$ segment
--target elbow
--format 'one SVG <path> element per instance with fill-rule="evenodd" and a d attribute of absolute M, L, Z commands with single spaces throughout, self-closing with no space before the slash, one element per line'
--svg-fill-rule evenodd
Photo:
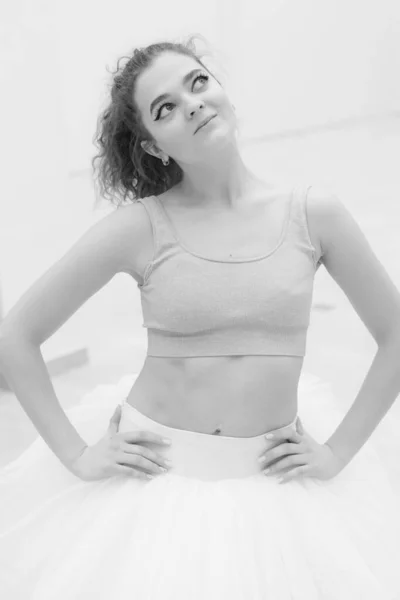
<path fill-rule="evenodd" d="M 375 340 L 378 346 L 379 347 L 392 347 L 400 353 L 400 331 L 394 328 L 391 332 L 384 336 L 381 336 Z"/>
<path fill-rule="evenodd" d="M 0 351 L 6 344 L 9 337 L 9 336 L 1 326 L 0 324 Z"/>
<path fill-rule="evenodd" d="M 27 338 L 18 333 L 14 331 L 11 331 L 5 328 L 0 325 L 0 362 L 2 357 L 9 354 L 16 345 L 17 343 L 22 341 L 27 342 Z"/>
<path fill-rule="evenodd" d="M 5 336 L 3 332 L 0 329 L 0 368 L 3 361 L 3 357 L 7 355 L 9 353 L 10 343 L 7 336 Z"/>
<path fill-rule="evenodd" d="M 0 326 L 0 359 L 6 354 L 9 349 L 11 344 L 10 339 L 10 335 L 5 333 Z"/>

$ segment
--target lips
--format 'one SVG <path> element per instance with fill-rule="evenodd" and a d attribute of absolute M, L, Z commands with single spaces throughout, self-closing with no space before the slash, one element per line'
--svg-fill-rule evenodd
<path fill-rule="evenodd" d="M 199 129 L 205 125 L 212 119 L 217 115 L 211 115 L 213 116 L 209 117 L 202 122 L 198 127 L 195 132 L 196 133 Z"/>

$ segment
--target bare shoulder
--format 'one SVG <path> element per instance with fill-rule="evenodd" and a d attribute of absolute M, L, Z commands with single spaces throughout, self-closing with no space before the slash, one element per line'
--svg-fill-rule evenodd
<path fill-rule="evenodd" d="M 337 194 L 327 187 L 320 185 L 313 185 L 308 189 L 307 198 L 307 205 L 306 207 L 310 238 L 317 251 L 318 257 L 323 256 L 324 246 L 324 240 L 329 229 L 330 219 L 344 206 Z"/>
<path fill-rule="evenodd" d="M 138 201 L 135 201 L 127 205 L 122 205 L 110 212 L 108 216 L 110 219 L 110 224 L 113 220 L 117 229 L 120 229 L 120 233 L 128 239 L 132 238 L 132 233 L 137 238 L 144 235 L 143 231 L 149 223 L 147 212 L 142 203 Z"/>
<path fill-rule="evenodd" d="M 379 346 L 396 337 L 396 343 L 400 336 L 400 294 L 395 285 L 353 213 L 334 191 L 309 188 L 309 214 L 313 229 L 319 235 L 323 254 L 323 264 L 328 272 L 341 288 Z"/>
<path fill-rule="evenodd" d="M 136 201 L 127 205 L 120 206 L 108 215 L 110 228 L 110 232 L 113 231 L 120 249 L 123 263 L 120 270 L 133 276 L 136 281 L 141 282 L 143 269 L 152 255 L 153 242 L 152 241 L 152 231 L 151 222 L 145 208 L 141 202 Z"/>
<path fill-rule="evenodd" d="M 345 204 L 337 193 L 331 189 L 318 185 L 309 187 L 307 198 L 307 210 L 309 226 L 315 241 L 325 258 L 328 252 L 332 247 L 341 245 L 344 247 L 346 239 L 344 234 L 349 233 L 349 240 L 355 241 L 365 237 L 358 223 L 349 209 Z M 350 248 L 346 249 L 350 252 Z"/>

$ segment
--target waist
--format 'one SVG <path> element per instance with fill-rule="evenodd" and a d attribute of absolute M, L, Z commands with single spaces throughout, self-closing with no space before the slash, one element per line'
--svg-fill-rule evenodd
<path fill-rule="evenodd" d="M 298 386 L 303 360 L 297 357 L 237 356 L 225 357 L 173 358 L 147 357 L 143 368 L 129 392 L 128 401 L 132 406 L 156 421 L 172 427 L 206 433 L 212 433 L 217 429 L 226 436 L 250 437 L 261 434 L 269 429 L 278 428 L 292 420 L 297 409 Z"/>
<path fill-rule="evenodd" d="M 145 415 L 128 403 L 126 397 L 121 404 L 122 409 L 118 432 L 124 432 L 140 430 L 150 431 L 170 439 L 172 443 L 169 447 L 142 441 L 141 445 L 153 450 L 171 460 L 173 465 L 169 470 L 167 475 L 159 475 L 163 477 L 171 474 L 208 481 L 232 478 L 240 478 L 253 476 L 259 474 L 263 477 L 258 458 L 262 452 L 275 445 L 277 441 L 265 439 L 265 435 L 268 431 L 260 435 L 249 437 L 232 437 L 224 435 L 213 435 L 171 427 L 158 422 Z M 297 412 L 295 418 L 282 427 L 269 431 L 295 431 L 298 416 Z"/>

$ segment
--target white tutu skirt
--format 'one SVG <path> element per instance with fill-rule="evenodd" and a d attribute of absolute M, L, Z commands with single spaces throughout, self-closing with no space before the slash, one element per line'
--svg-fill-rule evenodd
<path fill-rule="evenodd" d="M 340 474 L 326 481 L 303 477 L 279 485 L 277 476 L 264 476 L 256 459 L 269 443 L 264 436 L 241 438 L 205 434 L 167 427 L 149 418 L 126 403 L 126 396 L 137 375 L 128 375 L 115 386 L 99 386 L 84 396 L 79 404 L 65 413 L 89 445 L 104 436 L 117 404 L 123 405 L 119 431 L 139 429 L 156 432 L 173 440 L 171 447 L 157 445 L 153 448 L 171 458 L 174 467 L 148 481 L 123 474 L 97 481 L 85 482 L 68 471 L 39 436 L 19 458 L 0 469 L 0 599 L 5 600 L 394 600 L 400 599 L 400 497 L 398 486 L 399 442 L 374 446 L 373 435 Z M 338 407 L 331 386 L 313 375 L 302 372 L 298 390 L 298 414 L 306 431 L 322 444 L 331 435 L 345 414 Z"/>

